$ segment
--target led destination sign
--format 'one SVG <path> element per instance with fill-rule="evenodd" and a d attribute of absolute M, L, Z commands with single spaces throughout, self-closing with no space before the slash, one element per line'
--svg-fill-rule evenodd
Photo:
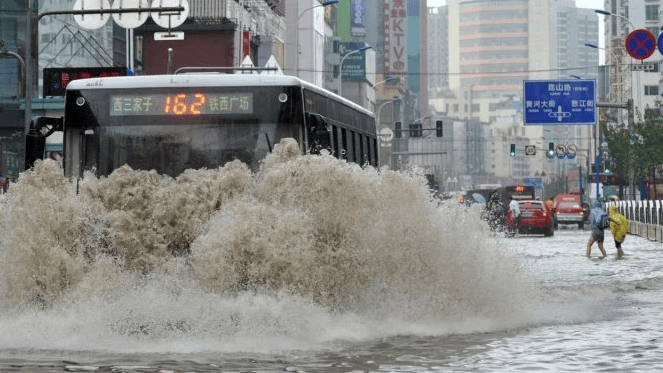
<path fill-rule="evenodd" d="M 110 100 L 110 116 L 170 115 L 174 116 L 185 115 L 207 115 L 230 114 L 253 114 L 253 94 L 249 93 L 181 93 L 177 94 L 155 94 L 133 95 L 111 95 Z"/>

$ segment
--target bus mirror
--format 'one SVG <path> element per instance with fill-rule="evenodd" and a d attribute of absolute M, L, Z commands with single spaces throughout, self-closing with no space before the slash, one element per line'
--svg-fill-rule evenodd
<path fill-rule="evenodd" d="M 25 170 L 28 170 L 33 167 L 36 160 L 44 158 L 44 154 L 46 138 L 56 131 L 63 131 L 63 122 L 62 118 L 42 117 L 36 117 L 31 121 L 29 130 L 26 135 L 25 162 Z"/>
<path fill-rule="evenodd" d="M 35 117 L 31 122 L 31 131 L 35 131 L 40 134 L 46 137 L 50 136 L 54 131 L 63 131 L 63 118 L 43 117 Z"/>
<path fill-rule="evenodd" d="M 26 136 L 25 163 L 25 170 L 29 170 L 33 167 L 36 160 L 43 159 L 46 141 L 46 137 L 37 132 L 35 129 L 31 129 Z"/>

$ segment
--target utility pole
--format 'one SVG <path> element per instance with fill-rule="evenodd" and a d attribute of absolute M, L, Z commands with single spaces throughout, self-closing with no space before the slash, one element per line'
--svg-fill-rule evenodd
<path fill-rule="evenodd" d="M 634 106 L 633 99 L 629 98 L 626 104 L 606 103 L 597 103 L 596 106 L 600 108 L 602 107 L 607 108 L 615 108 L 626 109 L 628 113 L 628 128 L 632 129 L 634 125 Z M 600 197 L 599 190 L 601 154 L 601 150 L 599 142 L 600 140 L 601 127 L 601 123 L 599 121 L 599 128 L 597 132 L 597 147 L 595 163 L 596 187 L 596 196 L 597 200 Z"/>
<path fill-rule="evenodd" d="M 33 70 L 35 61 L 37 61 L 34 55 L 35 52 L 33 46 L 37 39 L 35 32 L 36 31 L 33 6 L 34 0 L 27 0 L 27 14 L 26 23 L 27 27 L 26 34 L 26 44 L 25 79 L 25 93 L 24 116 L 24 129 L 23 144 L 27 147 L 27 138 L 31 123 L 32 117 L 32 112 L 31 107 L 34 83 L 34 72 Z"/>

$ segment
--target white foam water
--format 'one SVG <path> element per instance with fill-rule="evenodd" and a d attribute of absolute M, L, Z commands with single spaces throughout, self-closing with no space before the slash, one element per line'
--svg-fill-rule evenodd
<path fill-rule="evenodd" d="M 53 161 L 36 162 L 34 169 L 23 173 L 2 200 L 0 284 L 0 348 L 125 352 L 263 352 L 329 349 L 338 341 L 359 341 L 397 335 L 445 335 L 508 329 L 532 323 L 535 300 L 542 296 L 509 253 L 491 238 L 476 211 L 468 211 L 454 203 L 444 204 L 434 198 L 421 174 L 363 167 L 328 156 L 302 156 L 294 140 L 283 140 L 255 174 L 237 161 L 215 170 L 188 170 L 175 179 L 124 167 L 101 179 L 88 172 L 82 180 L 66 180 L 59 164 Z"/>

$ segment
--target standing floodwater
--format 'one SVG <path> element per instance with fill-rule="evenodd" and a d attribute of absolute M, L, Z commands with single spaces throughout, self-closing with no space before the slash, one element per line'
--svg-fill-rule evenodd
<path fill-rule="evenodd" d="M 491 236 L 479 221 L 479 212 L 432 199 L 423 177 L 365 168 L 327 156 L 301 156 L 294 142 L 282 141 L 255 174 L 238 161 L 216 170 L 189 170 L 174 180 L 154 173 L 123 168 L 100 180 L 91 175 L 69 184 L 56 162 L 39 162 L 33 171 L 24 173 L 2 201 L 0 283 L 0 370 L 39 372 L 82 370 L 141 372 L 174 371 L 398 371 L 501 370 L 520 357 L 531 357 L 523 367 L 542 368 L 546 361 L 526 346 L 536 342 L 558 354 L 553 345 L 573 344 L 573 329 L 587 335 L 603 331 L 595 322 L 609 323 L 638 301 L 631 293 L 644 297 L 660 290 L 660 267 L 651 255 L 639 278 L 630 278 L 637 256 L 631 236 L 626 240 L 627 261 L 591 262 L 582 257 L 586 233 L 572 230 L 556 233 L 554 238 L 505 239 Z M 654 289 L 641 294 L 642 283 Z M 651 349 L 642 356 L 652 357 Z"/>

